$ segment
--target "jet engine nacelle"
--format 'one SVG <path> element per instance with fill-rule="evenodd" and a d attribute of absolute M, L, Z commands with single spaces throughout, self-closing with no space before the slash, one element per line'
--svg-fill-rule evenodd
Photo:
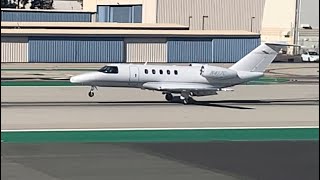
<path fill-rule="evenodd" d="M 225 79 L 233 78 L 237 76 L 237 72 L 236 71 L 225 68 L 219 67 L 214 67 L 206 65 L 205 65 L 201 67 L 200 71 L 200 75 L 202 75 L 204 77 L 208 78 Z"/>

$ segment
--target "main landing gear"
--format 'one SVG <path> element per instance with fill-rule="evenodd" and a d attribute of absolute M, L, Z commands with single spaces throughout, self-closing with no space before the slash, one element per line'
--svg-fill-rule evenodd
<path fill-rule="evenodd" d="M 98 89 L 94 86 L 91 86 L 91 88 L 88 94 L 89 97 L 93 97 L 94 95 L 94 89 Z"/>
<path fill-rule="evenodd" d="M 171 93 L 167 93 L 165 96 L 165 99 L 170 102 L 171 101 L 172 101 L 174 97 Z"/>
<path fill-rule="evenodd" d="M 190 93 L 186 92 L 182 92 L 180 98 L 182 101 L 184 105 L 185 105 L 189 104 L 191 97 L 190 98 Z"/>
<path fill-rule="evenodd" d="M 186 104 L 190 103 L 191 98 L 189 93 L 181 93 L 180 99 L 182 102 L 182 103 L 186 105 Z M 165 99 L 169 102 L 173 102 L 174 99 L 178 99 L 179 98 L 178 96 L 174 96 L 170 93 L 162 93 L 165 94 Z"/>

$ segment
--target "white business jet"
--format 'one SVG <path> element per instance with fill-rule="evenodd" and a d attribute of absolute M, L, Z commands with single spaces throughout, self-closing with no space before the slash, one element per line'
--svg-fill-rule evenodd
<path fill-rule="evenodd" d="M 70 78 L 70 82 L 87 86 L 91 86 L 88 96 L 93 97 L 94 95 L 94 90 L 97 87 L 126 87 L 160 91 L 164 94 L 167 101 L 171 101 L 178 98 L 185 104 L 189 103 L 193 96 L 203 96 L 216 95 L 218 91 L 226 91 L 233 90 L 227 88 L 250 81 L 262 77 L 266 68 L 274 60 L 281 48 L 281 44 L 267 43 L 263 43 L 229 68 L 218 67 L 205 64 L 191 64 L 188 66 L 162 65 L 132 64 L 112 64 L 105 66 L 94 72 L 90 72 L 74 76 Z M 177 94 L 179 96 L 174 96 L 173 94 Z"/>

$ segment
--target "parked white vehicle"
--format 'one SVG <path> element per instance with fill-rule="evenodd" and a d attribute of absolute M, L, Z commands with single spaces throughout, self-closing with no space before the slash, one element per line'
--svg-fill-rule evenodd
<path fill-rule="evenodd" d="M 312 62 L 319 61 L 319 54 L 317 52 L 313 51 L 308 51 L 306 52 L 305 52 L 301 55 L 302 61 Z"/>

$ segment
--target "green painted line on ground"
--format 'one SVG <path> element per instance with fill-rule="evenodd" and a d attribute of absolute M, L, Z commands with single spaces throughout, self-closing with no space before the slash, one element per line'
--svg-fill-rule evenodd
<path fill-rule="evenodd" d="M 220 141 L 269 141 L 292 140 L 319 140 L 319 128 L 280 128 L 278 129 L 211 129 L 165 130 L 108 130 L 76 131 L 45 131 L 11 132 L 1 132 L 1 136 L 2 142 L 13 143 L 43 143 L 50 142 L 48 143 L 57 142 L 197 142 Z"/>
<path fill-rule="evenodd" d="M 41 81 L 3 81 L 1 82 L 1 86 L 75 86 L 75 84 L 73 84 L 66 80 L 60 81 L 55 80 L 49 81 L 43 81 L 39 80 Z M 283 78 L 261 78 L 261 79 L 254 81 L 253 81 L 246 83 L 247 85 L 266 84 L 274 84 L 287 82 L 290 80 Z"/>
<path fill-rule="evenodd" d="M 70 83 L 72 82 L 66 81 L 2 81 L 1 84 L 1 86 L 75 86 L 77 85 Z"/>

